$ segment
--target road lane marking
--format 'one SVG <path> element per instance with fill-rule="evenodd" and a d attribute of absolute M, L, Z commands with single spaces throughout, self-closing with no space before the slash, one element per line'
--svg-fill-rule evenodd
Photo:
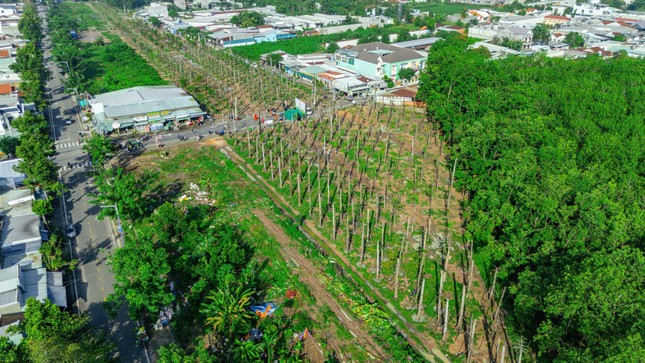
<path fill-rule="evenodd" d="M 101 290 L 104 292 L 105 291 L 103 286 L 101 286 Z"/>

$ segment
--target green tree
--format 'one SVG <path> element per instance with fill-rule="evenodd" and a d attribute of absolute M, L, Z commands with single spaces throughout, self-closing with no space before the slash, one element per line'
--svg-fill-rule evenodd
<path fill-rule="evenodd" d="M 19 144 L 19 138 L 11 136 L 5 136 L 0 138 L 0 151 L 1 151 L 6 154 L 9 158 L 13 157 L 16 153 L 16 149 Z"/>
<path fill-rule="evenodd" d="M 218 341 L 222 344 L 239 336 L 248 333 L 254 314 L 249 309 L 252 291 L 246 289 L 241 284 L 232 289 L 224 289 L 219 288 L 207 297 L 207 301 L 202 304 L 201 312 L 206 318 L 204 323 L 207 328 L 212 330 L 216 334 Z"/>
<path fill-rule="evenodd" d="M 542 23 L 540 23 L 535 26 L 532 31 L 533 33 L 533 40 L 539 42 L 543 44 L 549 44 L 551 35 L 551 31 L 550 27 Z"/>
<path fill-rule="evenodd" d="M 409 68 L 401 68 L 398 73 L 398 78 L 401 79 L 405 80 L 409 82 L 410 81 L 415 77 L 416 73 L 417 72 L 413 69 Z"/>
<path fill-rule="evenodd" d="M 143 181 L 137 178 L 134 174 L 126 172 L 123 168 L 103 170 L 96 178 L 96 183 L 98 192 L 95 196 L 97 199 L 91 202 L 98 205 L 117 205 L 120 211 L 121 217 L 134 220 L 140 218 L 145 212 L 147 204 L 143 195 L 144 186 Z M 100 219 L 106 216 L 112 216 L 116 213 L 113 208 L 104 208 L 99 214 Z"/>
<path fill-rule="evenodd" d="M 30 361 L 36 363 L 69 361 L 70 357 L 74 357 L 74 361 L 81 362 L 112 362 L 113 345 L 107 341 L 105 334 L 89 325 L 89 318 L 84 315 L 78 315 L 62 310 L 48 300 L 40 302 L 34 298 L 29 298 L 26 305 L 24 319 L 19 324 L 16 330 L 26 336 L 20 344 L 25 347 Z"/>
<path fill-rule="evenodd" d="M 339 48 L 338 44 L 335 42 L 330 42 L 327 46 L 326 51 L 329 53 L 333 53 L 340 49 Z"/>
<path fill-rule="evenodd" d="M 25 174 L 26 178 L 24 183 L 33 189 L 37 188 L 41 188 L 47 192 L 58 193 L 62 192 L 62 186 L 58 180 L 58 167 L 48 157 L 54 153 L 51 143 L 45 143 L 39 134 L 22 134 L 20 138 L 20 144 L 16 149 L 16 154 L 21 160 L 16 167 L 16 170 Z"/>
<path fill-rule="evenodd" d="M 169 255 L 164 248 L 159 248 L 150 234 L 135 229 L 128 231 L 128 237 L 124 247 L 117 249 L 111 258 L 110 264 L 115 277 L 114 293 L 109 296 L 108 300 L 113 303 L 119 303 L 124 296 L 127 302 L 131 318 L 138 318 L 145 312 L 152 314 L 157 314 L 161 308 L 169 305 L 175 299 L 170 290 L 168 276 L 171 270 L 169 263 Z"/>
<path fill-rule="evenodd" d="M 637 11 L 645 11 L 645 0 L 634 0 L 628 7 L 627 6 L 628 10 Z"/>
<path fill-rule="evenodd" d="M 114 147 L 111 141 L 108 137 L 101 135 L 97 134 L 93 134 L 82 147 L 90 155 L 93 166 L 98 168 L 102 167 L 114 151 Z"/>
<path fill-rule="evenodd" d="M 151 25 L 155 27 L 159 27 L 161 25 L 161 21 L 156 17 L 151 17 L 147 20 L 151 23 Z"/>
<path fill-rule="evenodd" d="M 20 117 L 16 119 L 12 122 L 12 126 L 22 134 L 42 137 L 44 142 L 45 139 L 48 140 L 47 135 L 48 130 L 48 125 L 45 119 L 42 114 L 36 113 L 32 113 L 31 111 L 27 111 Z"/>
<path fill-rule="evenodd" d="M 168 5 L 168 16 L 174 19 L 178 17 L 179 17 L 179 8 L 174 5 L 170 5 L 169 7 Z"/>
<path fill-rule="evenodd" d="M 47 221 L 46 217 L 53 214 L 53 208 L 50 198 L 44 199 L 37 199 L 32 202 L 32 210 L 36 215 L 41 216 L 47 225 Z"/>
<path fill-rule="evenodd" d="M 55 271 L 59 271 L 66 267 L 72 270 L 75 268 L 78 262 L 77 260 L 68 261 L 63 255 L 62 242 L 62 238 L 56 233 L 52 233 L 49 240 L 43 242 L 39 250 L 42 256 L 43 262 L 48 270 Z"/>
<path fill-rule="evenodd" d="M 585 42 L 585 41 L 582 35 L 576 32 L 570 32 L 565 36 L 564 43 L 569 44 L 570 47 L 575 48 L 579 48 L 584 46 Z"/>
<path fill-rule="evenodd" d="M 387 85 L 388 88 L 393 88 L 395 84 L 394 83 L 394 82 L 389 76 L 385 75 L 383 77 L 383 81 L 385 81 Z"/>
<path fill-rule="evenodd" d="M 498 282 L 507 288 L 507 321 L 520 334 L 530 340 L 540 361 L 643 361 L 642 318 L 645 310 L 640 291 L 645 284 L 643 269 L 643 212 L 638 203 L 644 193 L 642 185 L 634 186 L 643 154 L 642 142 L 645 132 L 642 121 L 643 60 L 621 56 L 610 59 L 590 57 L 573 61 L 551 58 L 541 55 L 492 60 L 476 51 L 467 49 L 467 42 L 457 39 L 448 39 L 434 44 L 420 83 L 419 97 L 426 101 L 429 120 L 440 124 L 453 156 L 459 160 L 455 186 L 470 197 L 464 202 L 469 217 L 465 235 L 498 272 Z M 597 107 L 602 99 L 612 101 L 605 107 Z M 603 87 L 598 87 L 595 80 L 603 78 Z M 552 94 L 561 95 L 555 101 Z"/>
<path fill-rule="evenodd" d="M 233 353 L 233 358 L 238 362 L 261 362 L 260 353 L 262 352 L 261 347 L 257 344 L 249 340 L 244 341 L 240 340 L 236 340 L 234 344 L 232 349 Z"/>
<path fill-rule="evenodd" d="M 2 362 L 9 363 L 20 363 L 27 362 L 26 355 L 22 346 L 16 345 L 10 340 L 6 337 L 0 335 L 0 358 L 2 358 Z"/>
<path fill-rule="evenodd" d="M 621 34 L 618 34 L 614 36 L 613 40 L 621 42 L 625 42 L 627 39 L 625 35 Z"/>
<path fill-rule="evenodd" d="M 397 33 L 397 40 L 395 41 L 399 42 L 408 41 L 414 39 L 414 37 L 410 35 L 409 31 L 405 30 L 403 30 Z"/>
<path fill-rule="evenodd" d="M 26 2 L 24 7 L 22 16 L 18 24 L 18 28 L 23 37 L 31 42 L 36 44 L 40 44 L 43 36 L 41 26 L 41 21 L 36 8 L 35 4 L 31 2 Z"/>
<path fill-rule="evenodd" d="M 282 54 L 278 53 L 272 53 L 267 56 L 267 63 L 275 67 L 279 67 L 279 61 L 280 63 L 283 59 L 283 58 Z"/>
<path fill-rule="evenodd" d="M 264 15 L 260 13 L 253 11 L 246 11 L 239 13 L 231 18 L 230 22 L 238 27 L 245 28 L 257 26 L 264 25 L 265 23 Z"/>

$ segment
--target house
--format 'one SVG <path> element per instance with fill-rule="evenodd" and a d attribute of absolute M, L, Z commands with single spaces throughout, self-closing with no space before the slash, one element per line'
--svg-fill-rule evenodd
<path fill-rule="evenodd" d="M 53 303 L 63 308 L 67 306 L 67 301 L 62 272 L 56 272 L 48 271 L 43 267 L 42 256 L 39 251 L 43 241 L 49 238 L 48 233 L 43 227 L 40 217 L 31 211 L 31 205 L 35 197 L 29 189 L 10 189 L 1 191 L 0 198 L 0 209 L 2 213 L 2 234 L 0 238 L 0 255 L 2 259 L 0 270 L 0 315 L 18 313 L 24 311 L 27 299 L 33 297 L 41 301 L 48 299 Z"/>
<path fill-rule="evenodd" d="M 445 31 L 448 32 L 456 32 L 463 35 L 465 34 L 465 28 L 463 27 L 458 26 L 454 25 L 437 25 L 435 32 Z"/>
<path fill-rule="evenodd" d="M 6 84 L 10 87 L 13 92 L 16 92 L 19 88 L 21 80 L 21 76 L 9 67 L 16 62 L 16 58 L 11 57 L 9 49 L 2 49 L 0 52 L 0 84 Z"/>
<path fill-rule="evenodd" d="M 262 29 L 252 28 L 236 28 L 232 29 L 226 29 L 208 34 L 209 42 L 214 45 L 226 48 L 237 46 L 248 45 L 265 42 L 275 42 L 281 40 L 291 39 L 296 37 L 296 34 L 277 30 L 267 32 Z"/>
<path fill-rule="evenodd" d="M 576 4 L 573 8 L 573 14 L 575 14 L 575 17 L 596 17 L 606 15 L 610 15 L 616 12 L 619 12 L 620 10 L 601 3 L 598 1 L 593 1 L 589 3 Z"/>
<path fill-rule="evenodd" d="M 375 95 L 375 101 L 382 104 L 399 106 L 406 105 L 421 106 L 416 100 L 418 89 L 416 86 L 409 86 L 405 87 L 401 87 L 381 92 Z"/>
<path fill-rule="evenodd" d="M 498 38 L 505 38 L 511 40 L 518 41 L 522 41 L 522 48 L 529 48 L 533 40 L 533 33 L 530 29 L 522 28 L 511 27 L 500 30 L 498 34 Z"/>
<path fill-rule="evenodd" d="M 18 15 L 18 10 L 17 12 L 16 4 L 0 4 L 0 16 L 3 17 L 10 17 L 16 15 Z"/>
<path fill-rule="evenodd" d="M 534 15 L 527 15 L 523 16 L 519 15 L 513 15 L 511 16 L 502 17 L 499 21 L 499 26 L 507 28 L 511 27 L 520 28 L 527 28 L 531 29 L 537 25 L 537 24 L 544 23 L 544 16 Z"/>
<path fill-rule="evenodd" d="M 0 190 L 5 191 L 5 190 L 14 189 L 21 187 L 26 177 L 26 175 L 22 173 L 15 171 L 15 166 L 17 166 L 20 161 L 19 159 L 11 159 L 0 162 Z"/>
<path fill-rule="evenodd" d="M 483 48 L 487 49 L 490 53 L 492 59 L 502 58 L 511 55 L 518 55 L 522 53 L 506 47 L 485 42 L 478 42 L 469 46 L 469 49 L 474 49 Z"/>
<path fill-rule="evenodd" d="M 153 2 L 143 8 L 147 16 L 151 17 L 155 17 L 159 18 L 168 17 L 168 4 L 164 3 L 161 3 Z"/>
<path fill-rule="evenodd" d="M 434 43 L 444 38 L 432 37 L 429 38 L 424 38 L 407 41 L 395 43 L 393 45 L 405 48 L 424 51 L 431 47 Z"/>
<path fill-rule="evenodd" d="M 486 25 L 477 25 L 469 27 L 468 37 L 487 40 L 491 40 L 497 37 L 500 30 L 497 24 L 488 24 Z"/>
<path fill-rule="evenodd" d="M 196 119 L 202 118 L 206 113 L 202 111 L 196 100 L 182 89 L 172 86 L 141 86 L 97 95 L 89 99 L 92 115 L 93 126 L 98 133 L 109 133 L 113 132 L 126 133 L 135 131 L 142 132 L 150 132 L 164 129 L 167 130 L 189 124 Z"/>
<path fill-rule="evenodd" d="M 365 75 L 381 79 L 385 76 L 395 80 L 399 79 L 398 72 L 404 68 L 410 68 L 418 71 L 423 69 L 425 65 L 426 59 L 425 55 L 413 50 L 394 45 L 387 44 L 380 42 L 372 42 L 374 43 L 359 44 L 351 48 L 338 50 L 335 54 L 336 65 L 342 68 L 355 72 L 358 76 Z"/>
<path fill-rule="evenodd" d="M 568 23 L 571 19 L 565 16 L 552 15 L 548 15 L 544 17 L 544 23 L 545 25 L 554 26 Z"/>

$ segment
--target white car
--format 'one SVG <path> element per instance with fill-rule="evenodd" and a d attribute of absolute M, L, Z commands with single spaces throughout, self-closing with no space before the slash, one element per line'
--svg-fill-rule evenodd
<path fill-rule="evenodd" d="M 66 126 L 67 125 L 71 125 L 72 123 L 72 121 L 68 119 L 68 120 L 65 121 Z"/>

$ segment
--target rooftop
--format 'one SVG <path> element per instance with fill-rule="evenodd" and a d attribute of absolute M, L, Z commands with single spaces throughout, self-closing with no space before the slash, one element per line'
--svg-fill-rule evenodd
<path fill-rule="evenodd" d="M 138 115 L 152 113 L 157 113 L 163 110 L 168 110 L 190 108 L 195 108 L 199 109 L 199 104 L 187 93 L 183 89 L 173 86 L 142 86 L 96 95 L 91 101 L 91 105 L 102 104 L 104 112 L 106 117 L 116 118 L 133 115 Z"/>
<path fill-rule="evenodd" d="M 356 53 L 356 58 L 371 63 L 376 64 L 379 62 L 379 58 L 386 63 L 394 63 L 425 58 L 420 54 L 413 50 L 390 44 L 386 44 L 381 42 L 375 42 L 371 43 L 359 44 L 347 50 L 342 50 L 339 52 L 352 52 Z"/>

